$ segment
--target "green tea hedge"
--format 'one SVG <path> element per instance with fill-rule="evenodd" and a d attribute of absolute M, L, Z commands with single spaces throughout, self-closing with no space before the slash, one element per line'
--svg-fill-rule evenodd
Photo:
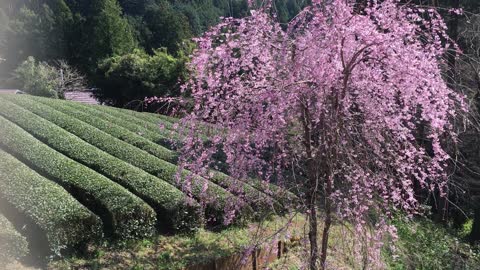
<path fill-rule="evenodd" d="M 38 140 L 19 127 L 0 116 L 0 144 L 4 145 L 11 152 L 32 164 L 40 171 L 52 178 L 69 191 L 72 195 L 102 218 L 106 233 L 120 239 L 147 237 L 153 234 L 156 221 L 155 213 L 146 203 L 118 184 L 56 151 Z"/>
<path fill-rule="evenodd" d="M 102 235 L 102 223 L 100 219 L 77 201 L 65 190 L 57 184 L 43 177 L 4 151 L 0 149 L 0 196 L 16 208 L 18 212 L 28 217 L 43 230 L 49 243 L 51 250 L 58 255 L 64 248 L 73 247 L 80 244 L 101 239 Z"/>
<path fill-rule="evenodd" d="M 178 171 L 177 166 L 156 157 L 107 133 L 73 117 L 39 103 L 27 97 L 19 97 L 11 100 L 15 103 L 54 123 L 69 132 L 102 150 L 139 168 L 181 189 L 183 188 L 184 184 L 178 181 L 175 177 Z M 237 206 L 243 205 L 238 198 L 219 186 L 213 183 L 208 183 L 206 179 L 199 177 L 194 177 L 192 181 L 191 190 L 189 190 L 196 199 L 206 198 L 210 203 L 207 204 L 207 209 L 209 216 L 213 215 L 216 220 L 223 220 L 223 216 L 228 203 Z M 241 212 L 244 214 L 252 214 L 252 209 L 246 205 Z M 185 171 L 183 175 L 186 178 L 190 173 Z M 242 218 L 247 216 L 239 216 Z"/>
<path fill-rule="evenodd" d="M 170 231 L 194 230 L 202 225 L 202 221 L 200 213 L 200 205 L 190 199 L 178 189 L 166 182 L 149 174 L 142 170 L 111 155 L 106 153 L 66 131 L 58 126 L 7 100 L 16 100 L 20 104 L 30 100 L 26 97 L 22 97 L 5 95 L 0 97 L 0 113 L 6 118 L 20 126 L 51 147 L 69 157 L 117 182 L 148 203 L 156 211 L 158 224 L 160 229 Z M 31 100 L 26 105 L 31 109 L 40 107 Z"/>
<path fill-rule="evenodd" d="M 137 130 L 141 130 L 145 137 L 155 142 L 163 144 L 167 137 L 177 140 L 178 136 L 174 129 L 167 131 L 160 129 L 159 125 L 161 124 L 167 127 L 172 127 L 165 124 L 165 122 L 151 114 L 142 113 L 104 106 L 97 106 L 79 105 L 84 107 L 88 107 L 89 112 L 93 114 L 95 109 L 98 112 L 103 112 L 102 117 L 107 117 L 109 121 L 115 121 L 116 124 L 121 125 L 132 131 Z M 292 192 L 270 183 L 266 183 L 256 179 L 250 179 L 247 184 L 248 185 L 260 191 L 268 196 L 273 196 L 283 204 L 284 208 L 289 208 L 297 203 L 298 197 L 293 194 Z M 212 181 L 218 184 L 223 185 L 226 175 L 220 172 L 216 173 Z M 155 135 L 150 135 L 151 133 L 155 133 L 156 129 L 159 133 Z"/>
<path fill-rule="evenodd" d="M 156 143 L 164 145 L 170 145 L 172 140 L 175 141 L 176 139 L 176 134 L 173 130 L 169 130 L 164 128 L 160 128 L 160 124 L 164 124 L 161 120 L 152 125 L 151 123 L 146 123 L 143 120 L 133 117 L 130 112 L 125 112 L 126 110 L 117 109 L 105 106 L 92 106 L 81 104 L 76 105 L 82 106 L 84 111 L 94 115 L 96 115 L 112 123 L 116 124 L 140 135 Z"/>
<path fill-rule="evenodd" d="M 29 251 L 27 242 L 26 238 L 16 231 L 16 230 L 6 217 L 0 214 L 0 263 L 6 263 L 18 259 L 27 255 Z"/>
<path fill-rule="evenodd" d="M 177 157 L 176 153 L 145 138 L 124 128 L 106 121 L 94 114 L 84 112 L 82 104 L 65 101 L 61 101 L 43 98 L 34 98 L 38 101 L 64 113 L 69 115 L 73 115 L 78 119 L 95 127 L 115 137 L 141 149 L 160 159 L 164 160 L 171 163 L 176 163 Z M 262 212 L 263 215 L 266 212 L 273 212 L 270 206 L 275 205 L 278 211 L 281 207 L 278 202 L 245 183 L 236 181 L 221 173 L 215 172 L 212 182 L 230 191 L 234 191 L 233 194 L 245 196 L 247 200 L 257 212 Z"/>
<path fill-rule="evenodd" d="M 177 159 L 176 153 L 160 145 L 153 143 L 144 136 L 150 130 L 158 140 L 166 141 L 169 138 L 154 133 L 154 129 L 160 131 L 159 125 L 151 125 L 159 121 L 155 114 L 140 113 L 116 108 L 100 106 L 93 106 L 70 102 L 62 102 L 45 98 L 37 97 L 33 98 L 37 100 L 78 118 L 118 138 L 134 145 L 161 159 L 175 164 Z M 253 203 L 255 209 L 269 209 L 273 206 L 276 211 L 282 212 L 293 205 L 297 197 L 292 193 L 275 185 L 252 179 L 248 182 L 240 183 L 225 174 L 212 170 L 213 176 L 210 180 L 219 185 L 230 190 L 232 186 L 242 185 L 242 193 L 248 201 Z M 148 125 L 141 125 L 142 121 L 139 122 L 136 118 L 143 118 L 153 122 Z M 171 137 L 174 131 L 168 131 Z M 145 126 L 149 128 L 144 130 Z M 138 130 L 142 130 L 141 134 Z M 239 195 L 235 191 L 234 194 Z"/>
<path fill-rule="evenodd" d="M 178 158 L 176 153 L 143 137 L 140 135 L 116 124 L 106 120 L 93 110 L 93 112 L 86 110 L 83 104 L 66 101 L 37 97 L 32 98 L 39 102 L 49 106 L 56 110 L 71 116 L 105 132 L 116 138 L 126 142 L 151 154 L 159 158 L 172 163 L 176 162 L 177 158 Z"/>

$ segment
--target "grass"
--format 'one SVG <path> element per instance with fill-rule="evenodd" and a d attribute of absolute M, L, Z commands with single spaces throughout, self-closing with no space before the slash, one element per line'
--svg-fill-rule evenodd
<path fill-rule="evenodd" d="M 337 223 L 331 229 L 327 262 L 329 263 L 329 269 L 378 269 L 401 270 L 445 270 L 449 269 L 456 270 L 478 270 L 480 265 L 480 250 L 476 247 L 472 247 L 462 239 L 462 229 L 456 230 L 434 222 L 425 217 L 417 217 L 410 220 L 398 215 L 392 222 L 397 229 L 398 239 L 392 241 L 388 238 L 384 239 L 384 244 L 380 258 L 383 264 L 382 268 L 376 268 L 371 265 L 365 268 L 355 259 L 353 245 L 360 242 L 361 237 L 351 230 L 350 225 L 342 226 Z M 298 270 L 305 266 L 305 260 L 308 256 L 308 241 L 303 245 L 297 245 L 284 257 L 269 266 L 271 270 Z"/>
<path fill-rule="evenodd" d="M 466 243 L 462 238 L 463 229 L 456 230 L 448 227 L 442 224 L 438 224 L 426 218 L 417 218 L 413 220 L 408 220 L 402 217 L 397 217 L 393 222 L 397 229 L 399 238 L 395 250 L 387 247 L 384 252 L 384 257 L 386 260 L 389 269 L 399 270 L 420 269 L 430 270 L 455 269 L 475 270 L 480 268 L 480 251 Z"/>
<path fill-rule="evenodd" d="M 288 229 L 284 230 L 278 235 L 279 239 L 300 238 L 305 221 L 302 216 L 287 217 L 278 217 L 259 223 L 253 223 L 246 227 L 234 227 L 218 232 L 200 230 L 194 234 L 169 236 L 160 236 L 140 241 L 131 241 L 120 247 L 107 245 L 91 247 L 90 256 L 81 258 L 73 257 L 53 262 L 49 265 L 49 269 L 56 270 L 65 269 L 136 269 L 179 270 L 189 266 L 202 264 L 234 254 L 240 254 L 250 247 L 258 245 L 265 241 L 272 241 L 271 236 L 277 231 L 285 228 L 288 223 Z"/>

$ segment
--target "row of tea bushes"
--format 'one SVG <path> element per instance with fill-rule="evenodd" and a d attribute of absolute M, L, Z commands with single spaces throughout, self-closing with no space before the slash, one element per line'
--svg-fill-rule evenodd
<path fill-rule="evenodd" d="M 6 100 L 20 101 L 14 97 L 10 98 L 1 97 L 0 113 L 52 148 L 74 160 L 100 173 L 123 186 L 149 204 L 156 211 L 159 229 L 163 231 L 187 231 L 194 230 L 203 224 L 200 213 L 201 206 L 190 199 L 178 189 L 162 180 L 153 176 L 138 168 L 111 155 L 95 147 L 43 118 Z M 38 108 L 38 104 L 33 103 L 29 106 Z"/>
<path fill-rule="evenodd" d="M 35 223 L 46 235 L 50 249 L 56 254 L 60 254 L 63 249 L 79 245 L 102 238 L 102 223 L 100 219 L 71 196 L 67 191 L 57 184 L 43 177 L 15 158 L 3 150 L 0 150 L 0 196 L 15 208 L 21 215 L 25 215 Z"/>
<path fill-rule="evenodd" d="M 30 164 L 34 164 L 35 168 L 64 187 L 78 200 L 102 218 L 105 227 L 104 231 L 116 238 L 123 239 L 146 237 L 153 235 L 156 220 L 155 213 L 145 202 L 118 184 L 87 167 L 67 157 L 44 144 L 16 125 L 0 116 L 0 144 L 7 148 L 13 153 Z M 73 135 L 62 134 L 66 140 Z"/>
<path fill-rule="evenodd" d="M 17 104 L 53 123 L 96 147 L 165 181 L 181 190 L 187 185 L 175 178 L 179 168 L 173 164 L 158 158 L 138 148 L 92 126 L 71 116 L 56 110 L 46 105 L 36 102 L 28 97 L 17 97 L 11 100 Z M 240 212 L 237 216 L 241 221 L 248 219 L 253 212 L 251 208 L 235 196 L 219 186 L 203 178 L 196 176 L 192 176 L 188 171 L 184 171 L 182 179 L 186 179 L 190 176 L 191 182 L 187 184 L 192 187 L 187 190 L 196 200 L 208 201 L 206 207 L 207 217 L 212 220 L 216 220 L 213 223 L 223 222 L 226 213 L 225 209 L 235 206 L 235 211 Z"/>

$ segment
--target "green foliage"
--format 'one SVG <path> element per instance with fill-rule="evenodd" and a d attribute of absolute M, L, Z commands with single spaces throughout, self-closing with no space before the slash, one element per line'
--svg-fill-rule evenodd
<path fill-rule="evenodd" d="M 50 65 L 44 62 L 37 62 L 34 58 L 30 56 L 15 71 L 15 76 L 17 80 L 21 85 L 22 90 L 32 95 L 56 98 L 64 98 L 64 93 L 69 90 L 84 89 L 86 88 L 86 79 L 79 71 L 71 67 L 65 60 L 58 60 L 54 65 Z"/>
<path fill-rule="evenodd" d="M 161 235 L 142 241 L 129 241 L 120 247 L 113 245 L 94 246 L 94 255 L 88 258 L 68 257 L 61 260 L 55 261 L 48 265 L 49 269 L 57 269 L 88 268 L 92 265 L 98 265 L 98 269 L 131 269 L 135 268 L 148 270 L 175 270 L 188 269 L 192 266 L 203 265 L 209 269 L 207 265 L 212 265 L 215 260 L 223 261 L 229 256 L 235 254 L 242 254 L 246 248 L 263 243 L 272 243 L 271 234 L 281 230 L 278 240 L 286 240 L 292 237 L 300 237 L 303 233 L 305 223 L 304 218 L 297 216 L 296 217 L 282 218 L 278 217 L 251 224 L 247 227 L 232 227 L 218 232 L 214 232 L 201 229 L 193 234 L 167 236 Z M 234 265 L 230 265 L 230 269 L 237 269 Z"/>
<path fill-rule="evenodd" d="M 22 86 L 22 90 L 32 95 L 56 98 L 59 96 L 56 90 L 58 86 L 58 75 L 55 69 L 47 64 L 42 62 L 38 62 L 32 57 L 28 57 L 15 71 L 15 76 Z"/>
<path fill-rule="evenodd" d="M 12 18 L 5 27 L 4 39 L 0 40 L 3 45 L 2 47 L 5 52 L 6 62 L 6 71 L 13 69 L 26 59 L 29 56 L 33 56 L 41 61 L 65 58 L 67 54 L 67 30 L 72 27 L 73 19 L 71 11 L 65 3 L 61 0 L 38 1 L 28 1 L 9 17 Z M 7 76 L 5 72 L 3 76 Z"/>
<path fill-rule="evenodd" d="M 58 254 L 66 247 L 72 247 L 85 242 L 97 240 L 101 238 L 101 220 L 93 214 L 72 197 L 60 186 L 44 178 L 16 159 L 2 150 L 0 150 L 0 196 L 2 197 L 12 205 L 22 214 L 27 216 L 41 228 L 45 233 L 52 251 Z"/>
<path fill-rule="evenodd" d="M 456 235 L 440 224 L 436 224 L 425 218 L 418 218 L 413 221 L 409 221 L 403 218 L 395 218 L 394 223 L 398 231 L 398 240 L 396 244 L 397 248 L 394 251 L 390 246 L 385 249 L 385 255 L 389 269 L 429 269 L 433 270 L 448 269 L 477 269 L 480 262 L 480 254 L 476 252 L 467 244 L 460 241 Z"/>
<path fill-rule="evenodd" d="M 6 217 L 0 214 L 0 263 L 10 262 L 11 261 L 25 256 L 28 252 L 28 244 L 26 238 L 16 231 L 13 226 Z"/>
<path fill-rule="evenodd" d="M 91 1 L 69 0 L 1 0 L 1 6 L 8 10 L 0 11 L 0 48 L 6 60 L 1 67 L 0 78 L 12 86 L 16 85 L 5 80 L 14 69 L 30 55 L 41 61 L 51 61 L 59 59 L 65 59 L 88 76 L 89 81 L 97 87 L 100 99 L 117 106 L 122 106 L 133 100 L 142 99 L 146 96 L 178 96 L 178 78 L 184 77 L 186 72 L 184 64 L 190 52 L 184 50 L 185 42 L 194 36 L 199 36 L 211 26 L 219 22 L 220 17 L 241 17 L 249 15 L 247 0 L 195 0 L 191 1 L 155 0 L 99 0 Z M 274 10 L 282 21 L 288 21 L 306 4 L 297 0 L 276 0 Z M 167 52 L 160 50 L 165 47 Z"/>
<path fill-rule="evenodd" d="M 0 56 L 0 63 L 4 61 L 6 56 L 4 54 L 6 39 L 7 28 L 9 23 L 9 19 L 4 11 L 0 6 L 0 51 L 1 49 Z M 4 73 L 4 69 L 0 67 L 0 76 Z"/>
<path fill-rule="evenodd" d="M 18 156 L 32 164 L 40 171 L 56 181 L 65 188 L 81 202 L 103 219 L 106 233 L 120 239 L 147 237 L 153 234 L 156 220 L 154 211 L 144 202 L 124 188 L 107 178 L 63 155 L 44 144 L 14 124 L 0 117 L 1 128 L 0 133 L 0 143 Z M 2 112 L 7 112 L 12 106 L 2 100 Z M 73 142 L 78 139 L 65 132 L 64 141 L 68 142 L 69 137 Z"/>
<path fill-rule="evenodd" d="M 184 67 L 184 61 L 169 54 L 164 50 L 155 50 L 152 56 L 141 50 L 136 50 L 131 53 L 106 59 L 100 63 L 97 74 L 99 79 L 97 81 L 98 86 L 103 90 L 99 92 L 98 98 L 110 104 L 122 106 L 132 100 L 142 100 L 147 96 L 165 96 L 177 94 L 175 90 L 178 77 L 182 74 Z"/>
<path fill-rule="evenodd" d="M 109 134 L 114 137 L 145 151 L 158 158 L 171 163 L 176 163 L 177 158 L 178 158 L 176 153 L 143 137 L 137 133 L 133 132 L 110 121 L 101 111 L 97 111 L 90 106 L 78 103 L 40 98 L 36 99 L 37 101 L 47 105 L 68 115 L 74 115 L 76 119 L 80 120 Z"/>
<path fill-rule="evenodd" d="M 166 47 L 169 53 L 174 53 L 179 50 L 179 46 L 183 41 L 192 37 L 190 26 L 187 17 L 173 8 L 169 2 L 164 0 L 165 1 L 157 1 L 157 3 L 148 7 L 143 17 L 146 28 L 141 29 L 142 37 L 145 49 L 153 53 L 156 48 Z"/>
<path fill-rule="evenodd" d="M 193 231 L 202 225 L 199 211 L 200 207 L 197 203 L 191 201 L 181 192 L 173 186 L 160 179 L 155 177 L 136 167 L 106 153 L 86 142 L 74 136 L 52 123 L 17 105 L 6 102 L 0 106 L 0 113 L 54 149 L 117 182 L 145 201 L 156 211 L 159 229 L 172 231 Z M 40 115 L 58 123 L 63 120 L 61 114 L 48 109 L 46 105 L 40 105 L 24 96 L 6 96 L 1 98 L 18 103 Z M 97 137 L 97 144 L 103 143 L 101 137 Z M 91 134 L 95 138 L 101 131 Z"/>
<path fill-rule="evenodd" d="M 122 11 L 120 6 L 116 0 L 99 0 L 95 1 L 91 1 L 90 9 L 93 13 L 88 15 L 83 34 L 83 38 L 88 41 L 81 55 L 86 58 L 86 67 L 92 74 L 98 62 L 109 57 L 116 55 L 120 55 L 132 52 L 136 46 L 136 42 L 131 27 L 126 19 L 122 15 Z"/>
<path fill-rule="evenodd" d="M 462 239 L 467 239 L 472 231 L 474 220 L 472 219 L 467 219 L 467 221 L 463 224 L 462 225 L 458 233 L 458 236 Z"/>

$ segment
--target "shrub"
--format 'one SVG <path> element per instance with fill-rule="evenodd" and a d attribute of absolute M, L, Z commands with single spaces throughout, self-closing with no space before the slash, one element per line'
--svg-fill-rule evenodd
<path fill-rule="evenodd" d="M 157 114 L 144 113 L 104 106 L 93 106 L 69 102 L 68 101 L 67 105 L 87 113 L 91 116 L 95 116 L 102 119 L 107 122 L 129 130 L 139 136 L 154 142 L 159 143 L 164 146 L 169 146 L 172 136 L 174 141 L 176 132 L 172 125 L 168 131 L 158 126 L 167 123 L 156 117 Z M 246 185 L 245 189 L 250 189 L 250 186 L 271 197 L 273 196 L 277 200 L 286 208 L 297 202 L 298 197 L 287 190 L 272 184 L 259 181 L 255 179 L 250 179 Z M 233 179 L 225 179 L 229 176 L 219 172 L 212 171 L 213 175 L 212 181 L 217 184 L 225 188 L 230 187 Z M 149 153 L 172 163 L 176 163 L 177 156 L 171 159 L 167 159 L 172 154 L 166 154 L 165 150 L 161 150 L 163 156 L 156 156 L 160 152 L 152 149 L 156 148 L 149 143 L 148 150 L 136 145 Z M 151 122 L 142 119 L 145 114 Z M 176 122 L 175 118 L 164 116 L 164 118 L 173 119 L 172 122 Z M 48 100 L 37 98 L 37 100 L 47 102 Z M 54 104 L 57 102 L 53 101 L 49 104 Z M 161 146 L 155 144 L 157 149 Z M 278 205 L 275 209 L 279 210 Z"/>
<path fill-rule="evenodd" d="M 20 101 L 19 96 L 9 96 L 5 95 L 0 98 L 4 100 L 0 107 L 0 113 L 10 120 L 29 132 L 44 142 L 51 147 L 76 161 L 81 163 L 93 169 L 120 184 L 145 201 L 156 211 L 158 224 L 160 229 L 169 231 L 174 230 L 194 230 L 201 226 L 202 222 L 199 213 L 200 205 L 194 202 L 173 186 L 149 174 L 144 171 L 106 153 L 89 144 L 52 123 L 19 106 L 7 101 L 12 100 Z M 34 103 L 29 106 L 38 106 Z M 29 101 L 26 99 L 20 99 L 24 101 Z"/>
<path fill-rule="evenodd" d="M 129 54 L 114 56 L 104 60 L 100 63 L 97 72 L 98 73 L 97 86 L 101 89 L 97 92 L 97 96 L 100 100 L 113 105 L 122 106 L 134 100 L 142 100 L 147 96 L 157 95 L 162 96 L 177 94 L 176 91 L 172 91 L 177 83 L 179 76 L 182 74 L 184 67 L 183 61 L 174 57 L 163 50 L 155 50 L 151 56 L 142 50 L 138 49 Z"/>
<path fill-rule="evenodd" d="M 0 149 L 0 194 L 3 198 L 17 209 L 21 214 L 25 215 L 36 223 L 45 233 L 52 251 L 58 254 L 65 248 L 72 247 L 87 242 L 100 239 L 102 235 L 101 230 L 102 223 L 99 218 L 92 213 L 77 201 L 66 191 L 60 186 L 41 176 L 6 152 Z"/>
<path fill-rule="evenodd" d="M 92 126 L 63 113 L 52 109 L 45 105 L 36 102 L 28 97 L 23 96 L 10 99 L 15 103 L 26 108 L 40 116 L 50 121 L 87 142 L 112 155 L 141 169 L 181 189 L 183 188 L 183 184 L 176 180 L 176 175 L 178 171 L 177 166 L 153 156 L 144 151 L 114 137 Z M 208 203 L 207 210 L 216 220 L 223 220 L 223 215 L 225 212 L 225 208 L 229 205 L 237 207 L 242 205 L 238 198 L 212 182 L 208 184 L 208 188 L 204 190 L 204 184 L 207 180 L 200 177 L 194 177 L 198 181 L 194 181 L 190 191 L 194 197 L 198 199 L 206 197 L 212 203 Z M 246 213 L 252 213 L 248 206 L 241 210 Z M 183 171 L 183 177 L 188 177 L 189 171 Z"/>
<path fill-rule="evenodd" d="M 81 202 L 102 218 L 107 233 L 121 239 L 150 236 L 154 232 L 155 214 L 147 204 L 118 184 L 58 152 L 39 141 L 16 125 L 0 116 L 0 143 L 16 155 L 29 163 L 34 164 L 35 168 L 49 176 L 49 178 L 54 179 L 65 188 Z"/>
<path fill-rule="evenodd" d="M 23 91 L 32 95 L 54 98 L 63 98 L 66 91 L 70 90 L 83 89 L 87 87 L 85 76 L 77 70 L 69 65 L 66 61 L 62 60 L 56 61 L 54 65 L 50 65 L 44 62 L 38 62 L 32 57 L 28 57 L 14 72 L 16 79 L 21 85 Z"/>
<path fill-rule="evenodd" d="M 178 139 L 176 131 L 171 122 L 162 120 L 161 118 L 152 119 L 147 115 L 143 115 L 143 113 L 139 113 L 134 111 L 104 106 L 93 106 L 96 110 L 105 112 L 115 117 L 120 117 L 125 120 L 129 120 L 131 121 L 135 119 L 134 123 L 155 134 L 159 133 L 162 137 L 158 138 L 158 135 L 151 138 L 156 142 L 160 142 L 165 141 L 165 137 L 170 140 L 177 141 Z M 150 135 L 150 133 L 147 134 Z"/>
<path fill-rule="evenodd" d="M 6 217 L 0 214 L 0 263 L 10 262 L 12 260 L 18 259 L 28 254 L 28 244 L 26 238 L 16 231 L 13 226 Z"/>
<path fill-rule="evenodd" d="M 177 157 L 176 153 L 149 140 L 134 132 L 113 123 L 102 117 L 94 110 L 89 110 L 84 105 L 77 103 L 65 101 L 61 101 L 42 98 L 33 98 L 37 101 L 68 115 L 74 115 L 76 119 L 80 120 L 113 136 L 130 144 L 150 153 L 151 154 L 159 158 L 172 163 L 176 162 Z"/>
<path fill-rule="evenodd" d="M 29 57 L 22 63 L 21 63 L 14 73 L 16 78 L 22 86 L 22 90 L 28 93 L 33 95 L 54 98 L 58 98 L 58 94 L 56 91 L 58 75 L 55 69 L 47 64 L 42 62 L 36 62 L 33 57 Z"/>
<path fill-rule="evenodd" d="M 423 217 L 419 217 L 411 220 L 401 217 L 397 217 L 392 221 L 397 229 L 398 239 L 395 245 L 395 249 L 386 246 L 384 249 L 384 255 L 389 269 L 464 269 L 477 269 L 480 262 L 480 255 L 478 251 L 474 251 L 470 245 L 459 240 L 452 230 L 441 224 L 436 224 L 432 221 Z"/>

